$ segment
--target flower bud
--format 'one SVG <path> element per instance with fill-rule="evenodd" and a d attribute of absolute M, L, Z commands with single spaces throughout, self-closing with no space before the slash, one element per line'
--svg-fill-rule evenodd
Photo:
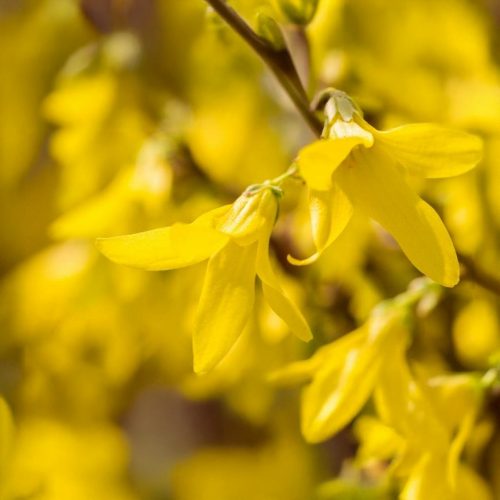
<path fill-rule="evenodd" d="M 305 25 L 311 22 L 316 12 L 318 0 L 276 0 L 279 7 L 286 17 L 294 24 Z"/>
<path fill-rule="evenodd" d="M 257 33 L 271 45 L 274 49 L 278 51 L 282 50 L 286 47 L 286 43 L 284 38 L 280 27 L 274 18 L 262 12 L 259 12 L 256 17 L 256 29 Z"/>

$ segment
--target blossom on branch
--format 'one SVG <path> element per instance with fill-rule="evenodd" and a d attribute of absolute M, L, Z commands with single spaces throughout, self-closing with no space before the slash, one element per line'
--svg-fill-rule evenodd
<path fill-rule="evenodd" d="M 254 306 L 255 284 L 256 275 L 260 278 L 264 295 L 271 308 L 287 323 L 290 329 L 301 339 L 307 341 L 312 338 L 309 326 L 300 312 L 283 291 L 269 260 L 269 242 L 278 212 L 278 189 L 269 183 L 249 187 L 233 204 L 215 209 L 199 217 L 191 224 L 176 224 L 167 227 L 130 235 L 99 239 L 97 245 L 101 252 L 112 261 L 152 271 L 176 269 L 196 264 L 208 259 L 208 265 L 198 309 L 193 339 L 194 369 L 197 373 L 207 372 L 216 366 L 228 353 L 240 336 L 247 323 Z"/>
<path fill-rule="evenodd" d="M 433 124 L 412 124 L 385 131 L 378 131 L 367 123 L 355 103 L 343 91 L 332 91 L 325 107 L 326 119 L 323 138 L 303 148 L 298 157 L 299 170 L 310 190 L 310 214 L 316 253 L 304 260 L 289 258 L 295 264 L 310 264 L 340 235 L 350 220 L 353 209 L 358 209 L 379 223 L 394 237 L 413 265 L 423 273 L 444 286 L 453 287 L 459 280 L 458 260 L 449 234 L 436 211 L 415 193 L 405 178 L 409 174 L 432 178 L 448 177 L 461 174 L 473 168 L 481 160 L 482 144 L 480 139 L 464 132 L 450 130 Z"/>

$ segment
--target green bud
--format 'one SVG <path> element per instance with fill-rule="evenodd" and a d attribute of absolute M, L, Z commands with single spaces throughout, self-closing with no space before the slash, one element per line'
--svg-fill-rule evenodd
<path fill-rule="evenodd" d="M 316 12 L 319 0 L 275 0 L 284 15 L 294 24 L 305 25 L 311 22 Z"/>
<path fill-rule="evenodd" d="M 259 12 L 256 17 L 256 30 L 259 36 L 266 40 L 275 50 L 283 50 L 286 46 L 285 40 L 282 33 L 281 29 L 276 20 L 263 12 Z"/>

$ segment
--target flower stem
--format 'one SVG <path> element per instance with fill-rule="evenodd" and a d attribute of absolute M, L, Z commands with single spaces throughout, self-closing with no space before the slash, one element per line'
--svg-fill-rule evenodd
<path fill-rule="evenodd" d="M 286 48 L 278 50 L 274 48 L 265 40 L 257 35 L 243 19 L 239 15 L 236 11 L 226 4 L 224 0 L 205 0 L 261 58 L 268 66 L 276 77 L 294 104 L 316 136 L 320 136 L 323 128 L 323 124 L 310 108 L 309 101 L 289 52 Z"/>
<path fill-rule="evenodd" d="M 285 48 L 278 50 L 274 48 L 264 39 L 258 36 L 233 8 L 226 4 L 225 0 L 205 0 L 227 23 L 257 54 L 267 65 L 276 77 L 300 113 L 316 136 L 320 138 L 323 128 L 323 123 L 313 111 L 306 93 L 303 87 L 289 51 Z M 463 278 L 474 282 L 484 288 L 500 296 L 500 280 L 479 268 L 471 258 L 461 255 L 459 259 L 464 269 Z"/>

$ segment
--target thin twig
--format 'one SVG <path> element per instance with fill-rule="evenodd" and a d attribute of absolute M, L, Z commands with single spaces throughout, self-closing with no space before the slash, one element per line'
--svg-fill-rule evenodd
<path fill-rule="evenodd" d="M 236 11 L 226 4 L 224 0 L 205 0 L 247 43 L 260 57 L 268 66 L 274 74 L 316 136 L 320 136 L 323 128 L 323 124 L 310 108 L 308 99 L 292 59 L 287 49 L 278 50 L 271 46 L 268 42 L 257 35 L 250 27 L 239 15 Z"/>
<path fill-rule="evenodd" d="M 479 268 L 478 266 L 472 258 L 462 254 L 459 254 L 459 260 L 464 270 L 462 274 L 462 279 L 472 281 L 497 295 L 500 295 L 500 279 Z"/>
<path fill-rule="evenodd" d="M 291 57 L 287 49 L 277 50 L 254 32 L 251 28 L 239 15 L 236 11 L 226 4 L 225 0 L 205 0 L 246 42 L 268 66 L 274 74 L 316 136 L 320 137 L 324 125 L 312 110 L 309 101 Z M 464 270 L 461 278 L 474 282 L 484 288 L 500 296 L 500 280 L 481 269 L 477 265 L 470 257 L 459 255 L 459 260 Z"/>

